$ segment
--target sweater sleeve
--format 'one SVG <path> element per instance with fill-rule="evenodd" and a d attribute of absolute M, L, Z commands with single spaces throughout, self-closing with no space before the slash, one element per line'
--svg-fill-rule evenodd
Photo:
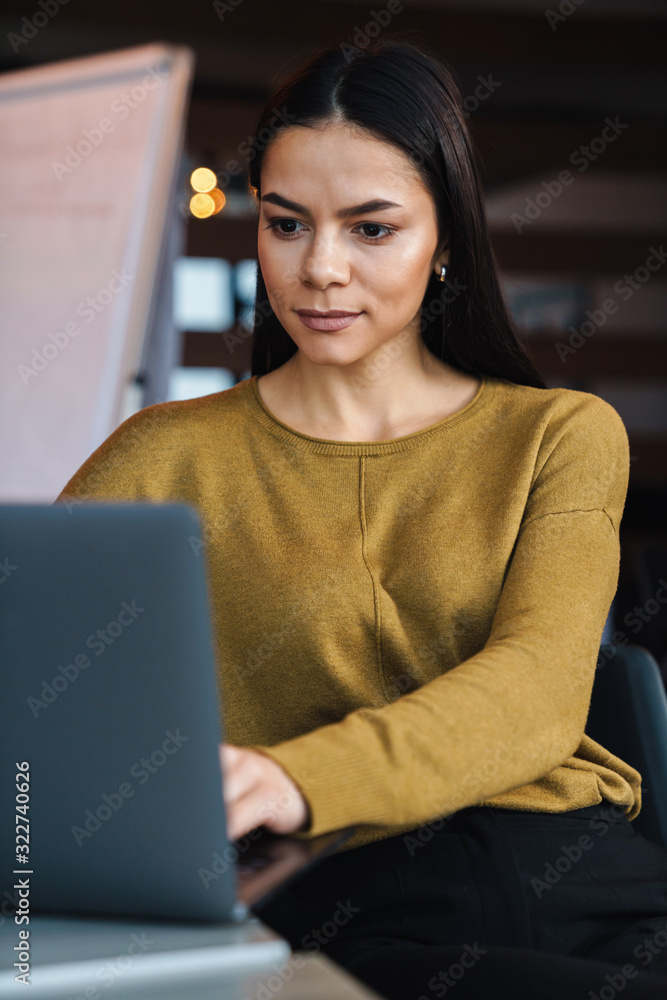
<path fill-rule="evenodd" d="M 311 823 L 299 836 L 310 837 L 353 824 L 417 826 L 540 779 L 574 754 L 584 735 L 602 632 L 617 583 L 620 553 L 618 531 L 628 484 L 629 456 L 627 433 L 616 411 L 596 396 L 580 393 L 575 411 L 546 428 L 538 453 L 532 483 L 487 642 L 475 655 L 418 689 L 381 708 L 360 708 L 340 720 L 276 745 L 252 747 L 278 762 L 298 785 L 310 805 Z"/>

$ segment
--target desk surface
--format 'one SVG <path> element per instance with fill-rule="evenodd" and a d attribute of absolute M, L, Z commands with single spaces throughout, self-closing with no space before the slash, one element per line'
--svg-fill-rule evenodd
<path fill-rule="evenodd" d="M 323 954 L 297 953 L 291 955 L 287 962 L 276 962 L 272 968 L 259 971 L 237 970 L 215 976 L 198 977 L 179 982 L 167 981 L 154 983 L 141 990 L 128 986 L 110 990 L 102 989 L 95 1000 L 384 1000 L 380 995 L 370 990 Z M 42 1000 L 41 995 L 30 992 L 29 1000 Z M 68 1000 L 70 994 L 62 994 L 62 1000 Z M 72 1000 L 78 1000 L 77 994 L 72 994 Z"/>

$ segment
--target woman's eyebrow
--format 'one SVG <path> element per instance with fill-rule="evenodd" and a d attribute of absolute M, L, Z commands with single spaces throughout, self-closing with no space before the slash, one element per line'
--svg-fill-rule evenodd
<path fill-rule="evenodd" d="M 396 207 L 400 208 L 404 206 L 397 203 L 381 199 L 374 199 L 362 204 L 339 210 L 336 214 L 338 218 L 345 218 L 370 212 L 381 211 L 390 208 Z M 271 192 L 261 197 L 261 202 L 265 201 L 307 216 L 311 214 L 307 208 L 282 196 L 275 192 Z"/>

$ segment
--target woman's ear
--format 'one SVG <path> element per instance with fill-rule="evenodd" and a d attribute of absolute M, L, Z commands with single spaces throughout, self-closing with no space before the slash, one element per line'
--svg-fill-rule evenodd
<path fill-rule="evenodd" d="M 448 234 L 440 244 L 434 258 L 434 270 L 437 276 L 440 277 L 442 268 L 443 265 L 448 267 L 449 263 L 449 253 L 450 241 L 449 234 Z"/>

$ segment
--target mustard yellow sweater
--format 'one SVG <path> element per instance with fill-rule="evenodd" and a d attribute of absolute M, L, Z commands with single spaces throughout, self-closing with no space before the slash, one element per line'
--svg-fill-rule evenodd
<path fill-rule="evenodd" d="M 627 489 L 630 450 L 622 420 L 611 406 L 593 394 L 563 389 L 541 390 L 485 376 L 474 399 L 464 409 L 424 430 L 383 442 L 337 442 L 297 433 L 272 415 L 260 399 L 255 376 L 228 390 L 198 399 L 153 405 L 130 417 L 94 452 L 68 483 L 58 499 L 184 501 L 194 505 L 203 522 L 201 549 L 209 573 L 226 742 L 259 750 L 281 764 L 302 790 L 313 816 L 305 838 L 353 824 L 359 829 L 343 850 L 403 832 L 472 805 L 557 813 L 607 801 L 625 807 L 630 820 L 639 813 L 641 775 L 584 734 L 603 626 L 618 582 L 618 531 Z"/>

